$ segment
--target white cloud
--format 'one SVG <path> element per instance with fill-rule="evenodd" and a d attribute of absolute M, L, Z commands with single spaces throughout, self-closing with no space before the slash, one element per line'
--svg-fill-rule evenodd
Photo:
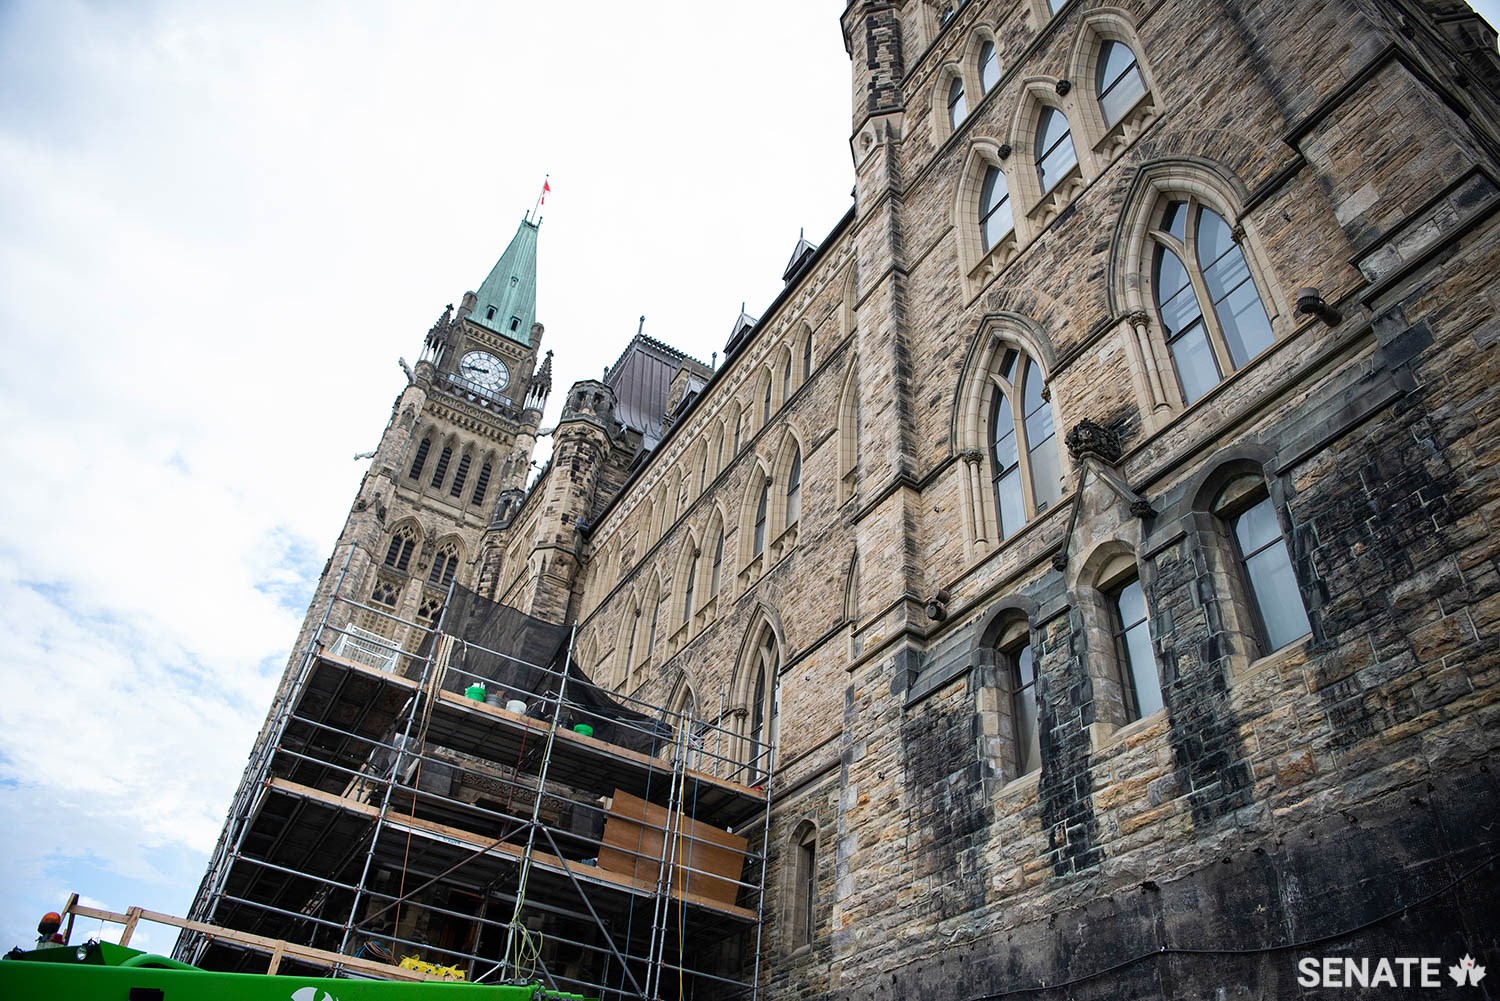
<path fill-rule="evenodd" d="M 556 356 L 553 417 L 565 386 L 612 361 L 645 312 L 648 332 L 704 358 L 720 347 L 742 299 L 756 313 L 780 290 L 779 273 L 802 225 L 818 240 L 849 206 L 847 73 L 834 0 L 764 3 L 756 15 L 679 0 L 632 7 L 600 1 L 567 8 L 481 3 L 272 2 L 249 5 L 161 0 L 123 6 L 66 0 L 0 4 L 0 348 L 7 363 L 0 371 L 0 686 L 0 947 L 29 942 L 37 915 L 82 890 L 116 911 L 135 904 L 180 914 L 193 894 L 312 587 L 362 473 L 350 456 L 374 447 L 401 383 L 396 357 L 414 358 L 431 320 L 486 274 L 550 171 L 553 189 L 541 234 L 539 315 Z M 169 950 L 172 935 L 156 930 L 135 943 Z"/>

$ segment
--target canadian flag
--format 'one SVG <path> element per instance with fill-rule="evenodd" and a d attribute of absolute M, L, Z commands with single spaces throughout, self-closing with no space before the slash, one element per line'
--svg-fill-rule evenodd
<path fill-rule="evenodd" d="M 551 190 L 549 181 L 545 179 L 539 204 L 544 205 L 546 196 Z"/>

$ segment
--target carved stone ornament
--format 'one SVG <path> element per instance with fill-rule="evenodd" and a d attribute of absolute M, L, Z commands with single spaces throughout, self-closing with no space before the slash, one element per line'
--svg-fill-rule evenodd
<path fill-rule="evenodd" d="M 1066 435 L 1065 441 L 1070 454 L 1075 461 L 1091 455 L 1109 465 L 1117 463 L 1123 453 L 1119 433 L 1086 418 L 1077 423 Z"/>
<path fill-rule="evenodd" d="M 1135 517 L 1139 519 L 1144 519 L 1149 517 L 1153 517 L 1158 513 L 1155 509 L 1149 502 L 1144 499 L 1138 499 L 1130 504 L 1130 513 Z"/>
<path fill-rule="evenodd" d="M 1150 314 L 1144 310 L 1137 310 L 1126 314 L 1125 319 L 1133 326 L 1138 328 L 1148 326 L 1150 319 Z"/>
<path fill-rule="evenodd" d="M 1070 80 L 1062 79 L 1055 84 L 1055 90 L 1059 96 L 1066 96 L 1072 88 L 1072 84 Z"/>
<path fill-rule="evenodd" d="M 971 465 L 977 466 L 983 461 L 984 455 L 983 451 L 979 449 L 968 449 L 960 452 L 960 458 Z"/>
<path fill-rule="evenodd" d="M 1051 556 L 1051 564 L 1054 569 L 1060 572 L 1066 571 L 1069 559 L 1065 550 L 1060 550 Z"/>
<path fill-rule="evenodd" d="M 1000 146 L 997 151 L 1000 159 L 1005 160 L 1009 158 L 1013 152 L 1013 147 L 1008 142 Z"/>

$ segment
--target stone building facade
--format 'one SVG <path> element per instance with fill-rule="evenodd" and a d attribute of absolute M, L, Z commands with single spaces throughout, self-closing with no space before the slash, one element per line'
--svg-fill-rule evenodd
<path fill-rule="evenodd" d="M 851 0 L 841 18 L 852 71 L 855 205 L 821 244 L 798 243 L 781 293 L 758 319 L 740 316 L 716 370 L 639 336 L 603 378 L 571 387 L 547 469 L 527 491 L 512 487 L 482 531 L 464 537 L 478 590 L 541 618 L 578 624 L 577 659 L 601 684 L 734 726 L 747 777 L 775 773 L 761 995 L 773 998 L 1302 997 L 1298 961 L 1306 956 L 1499 956 L 1495 751 L 1500 742 L 1500 472 L 1500 98 L 1495 33 L 1458 0 L 967 0 Z M 409 467 L 420 441 L 401 401 L 376 466 Z"/>

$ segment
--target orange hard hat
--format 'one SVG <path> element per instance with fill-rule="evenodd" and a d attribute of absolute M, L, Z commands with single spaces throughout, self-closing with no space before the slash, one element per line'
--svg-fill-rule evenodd
<path fill-rule="evenodd" d="M 56 912 L 47 912 L 42 918 L 38 926 L 38 930 L 49 932 L 56 930 L 61 924 L 62 920 L 61 916 Z"/>

